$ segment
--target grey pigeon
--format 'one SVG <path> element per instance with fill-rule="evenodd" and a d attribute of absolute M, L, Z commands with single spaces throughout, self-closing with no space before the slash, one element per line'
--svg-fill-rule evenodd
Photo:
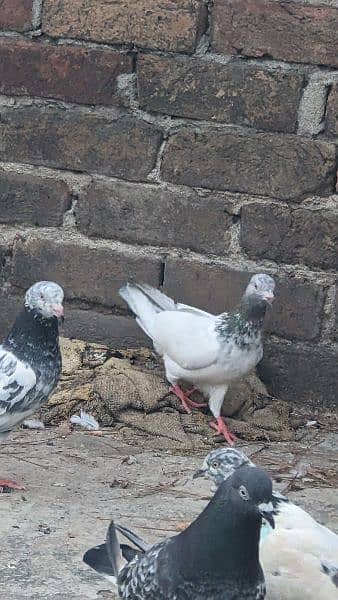
<path fill-rule="evenodd" d="M 265 596 L 264 575 L 259 562 L 259 535 L 263 515 L 273 526 L 272 507 L 272 484 L 267 474 L 259 469 L 245 468 L 239 470 L 218 488 L 216 494 L 201 514 L 186 530 L 174 537 L 167 539 L 144 552 L 139 543 L 139 549 L 119 545 L 114 522 L 109 527 L 106 544 L 88 550 L 84 556 L 84 562 L 94 569 L 117 583 L 120 599 L 129 600 L 263 600 Z M 135 535 L 132 541 L 138 540 Z"/>
<path fill-rule="evenodd" d="M 61 357 L 59 345 L 58 319 L 63 317 L 63 300 L 64 296 L 62 288 L 54 282 L 43 281 L 34 284 L 26 293 L 23 307 L 18 315 L 10 332 L 0 347 L 0 439 L 4 439 L 13 428 L 21 423 L 39 409 L 57 385 L 61 371 Z M 0 482 L 0 487 L 23 489 L 17 483 L 3 478 Z"/>
<path fill-rule="evenodd" d="M 189 397 L 192 392 L 184 392 L 178 384 L 182 380 L 190 383 L 208 397 L 210 409 L 216 420 L 211 425 L 217 433 L 223 435 L 228 443 L 233 444 L 236 439 L 228 429 L 221 415 L 221 410 L 225 395 L 231 382 L 246 375 L 261 359 L 263 354 L 262 337 L 262 328 L 267 305 L 273 303 L 275 283 L 272 277 L 266 274 L 257 274 L 252 277 L 238 306 L 234 311 L 216 316 L 196 308 L 175 302 L 160 291 L 148 285 L 128 284 L 121 288 L 119 293 L 135 314 L 137 323 L 152 340 L 156 351 L 161 355 L 164 361 L 166 376 L 171 385 L 171 391 L 179 398 L 187 412 L 191 412 L 192 407 L 206 406 L 193 402 Z"/>
<path fill-rule="evenodd" d="M 330 600 L 338 597 L 337 587 L 338 583 L 338 535 L 319 523 L 300 507 L 275 490 L 272 495 L 273 513 L 276 526 L 273 530 L 268 523 L 264 523 L 261 530 L 260 556 L 267 583 L 267 599 L 272 600 Z M 195 473 L 194 477 L 205 476 L 209 478 L 218 486 L 230 477 L 238 469 L 242 469 L 244 465 L 249 468 L 255 468 L 255 464 L 243 453 L 236 449 L 230 448 L 212 450 L 207 456 L 200 470 Z"/>

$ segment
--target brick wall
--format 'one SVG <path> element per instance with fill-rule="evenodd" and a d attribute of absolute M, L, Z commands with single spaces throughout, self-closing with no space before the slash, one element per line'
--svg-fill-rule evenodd
<path fill-rule="evenodd" d="M 65 287 L 68 304 L 65 334 L 112 344 L 118 347 L 146 342 L 116 291 L 127 280 L 146 281 L 187 302 L 215 311 L 232 308 L 252 272 L 267 271 L 278 278 L 278 299 L 268 318 L 266 351 L 259 371 L 274 394 L 297 401 L 333 402 L 337 400 L 337 315 L 336 286 L 338 221 L 336 144 L 338 137 L 338 11 L 334 0 L 212 0 L 119 0 L 2 0 L 0 15 L 0 283 L 1 335 L 5 333 L 27 286 L 39 278 L 54 279 Z"/>

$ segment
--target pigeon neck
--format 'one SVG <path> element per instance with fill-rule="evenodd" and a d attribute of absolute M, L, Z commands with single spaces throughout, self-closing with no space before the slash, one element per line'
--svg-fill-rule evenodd
<path fill-rule="evenodd" d="M 189 528 L 179 536 L 180 541 L 177 548 L 180 553 L 181 571 L 184 577 L 195 579 L 197 574 L 203 573 L 208 577 L 218 580 L 240 579 L 255 580 L 260 569 L 259 560 L 259 546 L 260 530 L 262 521 L 259 515 L 247 512 L 240 507 L 234 505 L 229 497 L 219 496 L 216 492 L 216 495 L 203 512 Z"/>
<path fill-rule="evenodd" d="M 40 357 L 41 353 L 56 354 L 59 352 L 58 336 L 58 322 L 56 317 L 46 319 L 36 311 L 24 306 L 18 315 L 10 332 L 3 344 L 4 347 L 15 353 L 16 356 L 22 360 L 31 360 Z"/>
<path fill-rule="evenodd" d="M 263 323 L 266 312 L 266 303 L 260 296 L 253 294 L 244 294 L 241 300 L 238 311 L 241 316 L 245 321 L 250 322 L 255 325 L 261 327 Z"/>

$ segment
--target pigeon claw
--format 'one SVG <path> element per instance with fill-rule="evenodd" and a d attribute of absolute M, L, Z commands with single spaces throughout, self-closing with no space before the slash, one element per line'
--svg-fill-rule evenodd
<path fill-rule="evenodd" d="M 190 396 L 193 392 L 195 388 L 185 393 L 179 385 L 175 385 L 170 387 L 170 392 L 177 396 L 177 397 L 181 402 L 185 411 L 189 414 L 191 414 L 193 408 L 198 408 L 198 409 L 206 407 L 208 405 L 205 403 L 197 403 L 191 400 Z"/>
<path fill-rule="evenodd" d="M 25 490 L 25 487 L 12 480 L 0 479 L 0 492 L 3 492 L 9 490 L 18 490 L 20 491 Z"/>
<path fill-rule="evenodd" d="M 223 418 L 224 417 L 217 417 L 215 422 L 211 422 L 210 425 L 213 429 L 215 429 L 217 434 L 222 435 L 223 435 L 225 439 L 228 443 L 229 445 L 233 446 L 237 440 L 236 436 L 232 433 L 229 430 Z"/>

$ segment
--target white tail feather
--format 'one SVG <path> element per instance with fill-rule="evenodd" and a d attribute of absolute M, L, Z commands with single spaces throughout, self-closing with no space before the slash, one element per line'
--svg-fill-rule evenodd
<path fill-rule="evenodd" d="M 176 306 L 174 301 L 158 290 L 146 284 L 129 284 L 129 283 L 119 290 L 119 294 L 123 298 L 130 308 L 135 314 L 137 318 L 136 320 L 139 325 L 150 338 L 154 341 L 154 333 L 153 329 L 154 325 L 154 318 L 156 314 L 164 310 L 176 310 Z"/>

